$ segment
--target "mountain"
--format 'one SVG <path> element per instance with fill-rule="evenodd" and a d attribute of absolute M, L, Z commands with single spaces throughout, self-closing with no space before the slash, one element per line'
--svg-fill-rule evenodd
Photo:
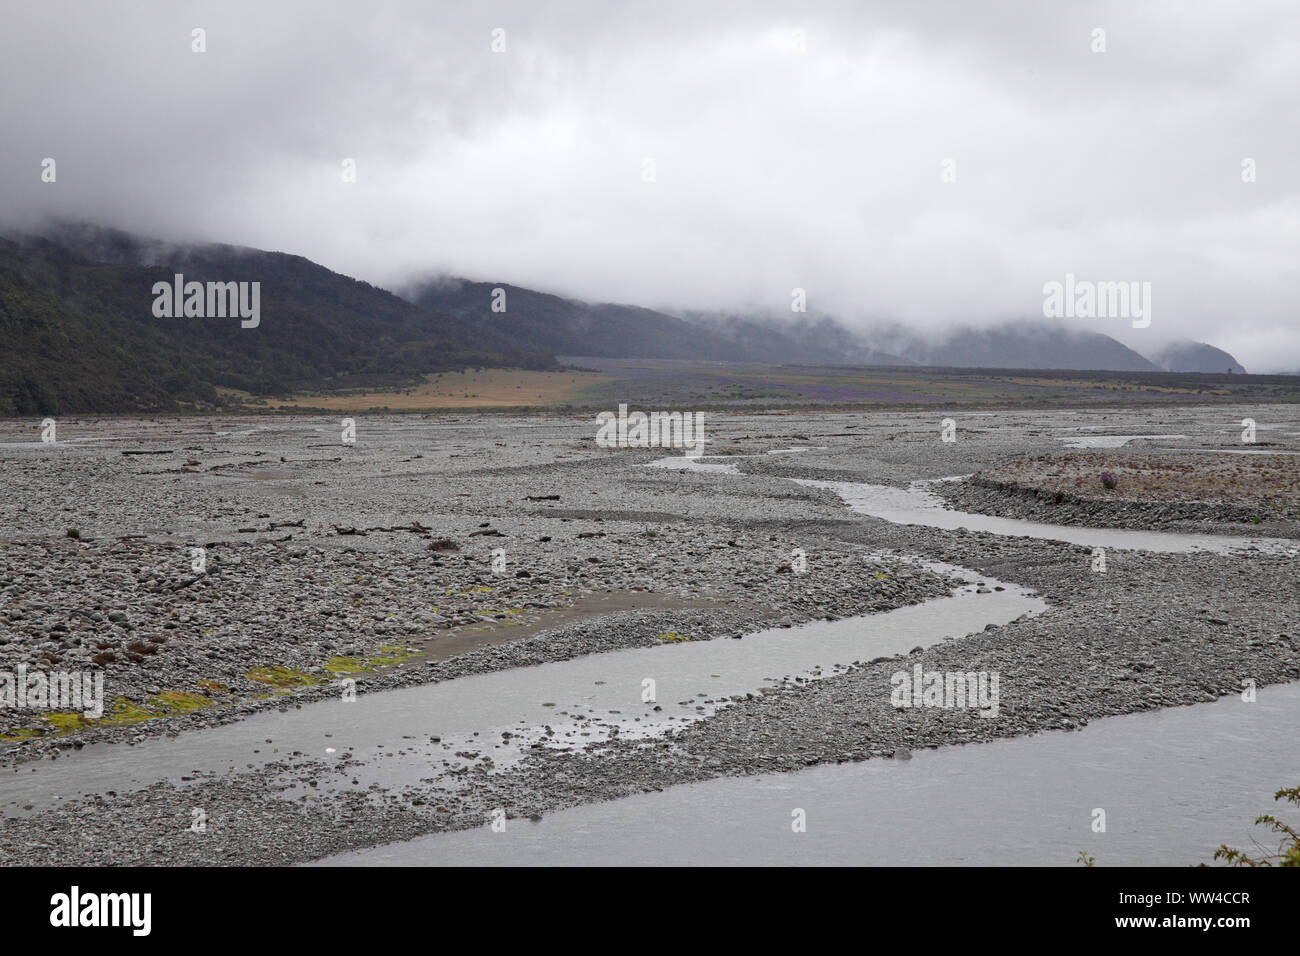
<path fill-rule="evenodd" d="M 675 317 L 636 306 L 593 304 L 503 283 L 476 282 L 455 278 L 442 277 L 420 283 L 405 294 L 418 307 L 456 317 L 467 330 L 498 333 L 525 347 L 550 353 L 600 357 L 719 358 L 727 343 Z M 505 311 L 493 311 L 494 298 L 499 304 Z"/>
<path fill-rule="evenodd" d="M 517 286 L 443 277 L 420 282 L 400 297 L 295 255 L 220 244 L 173 244 L 89 225 L 59 224 L 34 235 L 12 235 L 0 244 L 0 415 L 36 415 L 75 412 L 172 410 L 227 405 L 223 387 L 265 396 L 328 388 L 406 386 L 430 372 L 471 367 L 557 368 L 556 354 L 610 358 L 648 358 L 814 365 L 917 365 L 1022 369 L 1244 372 L 1230 355 L 1201 342 L 1174 343 L 1150 361 L 1106 335 L 1039 320 L 1010 322 L 988 328 L 961 327 L 927 336 L 897 324 L 852 329 L 830 316 L 658 311 L 634 305 L 592 303 Z M 155 283 L 169 289 L 177 272 L 188 282 L 258 284 L 258 321 L 241 321 L 241 316 L 171 318 L 155 314 L 160 302 L 179 304 L 186 296 L 155 295 Z"/>
<path fill-rule="evenodd" d="M 675 315 L 638 306 L 588 302 L 503 283 L 478 282 L 454 277 L 438 277 L 415 284 L 404 293 L 414 305 L 455 316 L 471 328 L 498 331 L 524 347 L 561 355 L 619 358 L 689 359 L 814 364 L 910 364 L 906 360 L 875 350 L 829 317 L 812 317 L 799 323 L 719 313 L 691 312 Z"/>
<path fill-rule="evenodd" d="M 1150 357 L 1163 370 L 1174 372 L 1231 373 L 1246 374 L 1246 369 L 1227 352 L 1205 343 L 1185 340 L 1172 343 Z"/>
<path fill-rule="evenodd" d="M 791 317 L 688 310 L 675 314 L 630 305 L 596 304 L 507 284 L 438 277 L 415 285 L 404 294 L 416 305 L 457 317 L 472 328 L 499 331 L 524 347 L 565 355 L 611 358 L 689 359 L 823 365 L 910 365 L 1030 369 L 1158 371 L 1160 367 L 1109 336 L 1036 320 L 1014 321 L 990 328 L 959 327 L 934 336 L 923 336 L 898 324 L 852 329 L 826 314 Z M 493 311 L 494 295 L 505 311 Z"/>
<path fill-rule="evenodd" d="M 298 256 L 225 245 L 175 246 L 95 227 L 64 226 L 0 243 L 0 415 L 103 411 L 142 411 L 221 405 L 219 386 L 265 395 L 329 387 L 408 384 L 428 372 L 476 366 L 556 367 L 553 356 L 516 346 L 499 333 L 468 330 L 458 321 L 417 307 L 388 292 L 334 272 Z M 260 282 L 260 323 L 254 328 L 241 328 L 241 318 L 155 318 L 155 282 L 172 283 L 174 273 L 182 273 L 186 282 Z"/>
<path fill-rule="evenodd" d="M 921 365 L 978 368 L 1140 371 L 1159 370 L 1156 365 L 1116 340 L 1101 333 L 1072 329 L 1060 324 L 1035 320 L 1018 320 L 987 328 L 958 327 L 928 340 L 897 325 L 880 328 L 868 334 L 872 341 Z"/>
<path fill-rule="evenodd" d="M 830 316 L 809 314 L 798 319 L 771 316 L 743 316 L 732 313 L 686 312 L 683 317 L 726 338 L 734 351 L 753 355 L 757 360 L 782 363 L 844 365 L 904 366 L 917 364 L 907 358 L 872 347 L 861 334 L 846 327 Z"/>

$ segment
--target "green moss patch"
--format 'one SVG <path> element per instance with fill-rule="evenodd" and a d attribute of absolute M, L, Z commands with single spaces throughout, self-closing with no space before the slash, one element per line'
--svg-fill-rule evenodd
<path fill-rule="evenodd" d="M 335 676 L 345 676 L 350 674 L 372 672 L 373 668 L 366 666 L 365 662 L 356 657 L 332 656 L 327 660 L 325 667 L 326 671 Z"/>
<path fill-rule="evenodd" d="M 0 735 L 0 740 L 16 741 L 49 735 L 62 736 L 88 729 L 131 726 L 145 721 L 187 714 L 211 706 L 213 702 L 203 695 L 180 691 L 166 691 L 151 698 L 147 704 L 140 705 L 124 697 L 117 697 L 104 716 L 99 718 L 87 717 L 80 711 L 52 712 L 39 715 L 39 719 L 48 727 L 15 728 Z"/>
<path fill-rule="evenodd" d="M 281 666 L 269 666 L 253 669 L 246 675 L 249 679 L 278 689 L 318 685 L 324 681 L 322 679 L 304 672 Z"/>
<path fill-rule="evenodd" d="M 163 709 L 167 715 L 175 715 L 192 713 L 212 705 L 212 701 L 205 696 L 199 694 L 177 691 L 166 691 L 153 698 L 155 705 Z"/>
<path fill-rule="evenodd" d="M 12 728 L 0 733 L 0 742 L 14 742 L 37 737 L 42 735 L 42 730 L 35 728 Z"/>
<path fill-rule="evenodd" d="M 378 655 L 369 659 L 367 663 L 372 666 L 381 666 L 387 664 L 404 663 L 419 658 L 421 654 L 398 645 L 381 645 Z"/>
<path fill-rule="evenodd" d="M 401 645 L 380 645 L 376 655 L 363 659 L 358 657 L 332 656 L 326 661 L 325 668 L 333 676 L 345 676 L 362 673 L 374 673 L 378 668 L 407 662 L 422 657 L 420 652 L 412 651 Z"/>

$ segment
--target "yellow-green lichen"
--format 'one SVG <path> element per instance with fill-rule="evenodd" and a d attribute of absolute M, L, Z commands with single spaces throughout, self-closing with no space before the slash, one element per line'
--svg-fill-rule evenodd
<path fill-rule="evenodd" d="M 0 733 L 0 742 L 14 742 L 32 738 L 42 735 L 42 730 L 35 728 L 14 728 Z"/>
<path fill-rule="evenodd" d="M 124 697 L 118 697 L 114 702 L 113 706 L 106 717 L 96 720 L 93 725 L 98 726 L 130 726 L 160 716 L 146 708 Z M 89 725 L 91 721 L 85 721 Z"/>
<path fill-rule="evenodd" d="M 405 663 L 420 657 L 421 653 L 398 645 L 387 644 L 379 647 L 379 655 L 369 659 L 366 663 L 372 666 L 381 666 L 386 664 Z"/>
<path fill-rule="evenodd" d="M 366 672 L 373 672 L 373 668 L 368 667 L 361 659 L 356 657 L 332 656 L 326 661 L 325 670 L 335 676 Z"/>
<path fill-rule="evenodd" d="M 85 717 L 81 712 L 52 712 L 41 716 L 43 720 L 52 725 L 55 735 L 63 735 L 80 730 L 90 725 L 91 719 Z"/>
<path fill-rule="evenodd" d="M 167 716 L 191 713 L 212 705 L 212 701 L 203 695 L 179 691 L 165 691 L 153 698 L 156 707 L 163 709 Z"/>
<path fill-rule="evenodd" d="M 316 685 L 322 683 L 322 679 L 313 676 L 304 672 L 277 665 L 257 668 L 248 672 L 247 677 L 251 680 L 268 685 L 275 688 L 290 688 Z"/>
<path fill-rule="evenodd" d="M 325 668 L 331 675 L 340 676 L 361 673 L 373 673 L 378 668 L 395 664 L 405 663 L 420 657 L 420 652 L 414 651 L 399 645 L 386 644 L 379 647 L 376 655 L 364 659 L 353 656 L 332 656 L 326 661 Z"/>
<path fill-rule="evenodd" d="M 130 726 L 150 720 L 187 714 L 211 706 L 212 701 L 202 695 L 180 691 L 165 691 L 153 697 L 143 706 L 123 697 L 117 697 L 105 715 L 98 717 L 88 717 L 80 711 L 54 712 L 41 715 L 40 719 L 49 726 L 54 736 L 61 736 L 87 729 Z M 40 728 L 26 728 L 19 732 L 19 736 L 5 739 L 24 739 L 44 735 L 48 732 Z"/>

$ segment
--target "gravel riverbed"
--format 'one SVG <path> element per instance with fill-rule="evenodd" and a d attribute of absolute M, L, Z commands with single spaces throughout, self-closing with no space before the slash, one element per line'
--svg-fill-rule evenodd
<path fill-rule="evenodd" d="M 1039 594 L 1050 609 L 898 657 L 869 661 L 742 696 L 665 737 L 608 740 L 586 749 L 531 748 L 520 763 L 500 770 L 481 759 L 398 786 L 362 785 L 359 762 L 299 752 L 235 772 L 81 797 L 32 813 L 2 805 L 0 860 L 6 863 L 295 863 L 443 829 L 482 825 L 495 808 L 521 820 L 565 807 L 717 776 L 789 770 L 821 762 L 905 758 L 912 750 L 1078 727 L 1103 717 L 1206 700 L 1300 677 L 1295 558 L 1286 554 L 1109 552 L 1105 574 L 1093 571 L 1091 549 L 1050 541 L 900 525 L 850 513 L 834 493 L 789 482 L 788 477 L 893 484 L 995 469 L 1034 455 L 1060 454 L 1064 438 L 1080 434 L 1179 434 L 1180 456 L 1233 448 L 1232 423 L 1248 416 L 1267 426 L 1272 449 L 1298 449 L 1300 409 L 1263 407 L 958 415 L 958 441 L 941 441 L 940 414 L 803 412 L 710 418 L 711 450 L 738 473 L 649 465 L 663 451 L 598 449 L 586 418 L 458 416 L 359 417 L 355 445 L 340 444 L 336 419 L 61 421 L 58 445 L 40 447 L 36 422 L 0 422 L 4 532 L 0 555 L 0 670 L 103 670 L 108 720 L 52 724 L 43 714 L 0 709 L 0 806 L 6 777 L 77 759 L 85 745 L 112 742 L 124 751 L 160 735 L 203 735 L 207 727 L 335 696 L 346 677 L 364 694 L 674 641 L 734 638 L 768 627 L 886 612 L 948 594 L 959 583 L 913 560 L 942 561 Z M 927 671 L 998 672 L 1001 702 L 995 719 L 962 709 L 894 707 L 890 678 L 919 664 Z M 1113 511 L 1033 512 L 1057 505 L 990 486 L 936 485 L 953 506 L 1042 521 L 1108 524 Z M 1290 526 L 1231 525 L 1231 504 L 1186 502 L 1187 515 L 1149 508 L 1149 523 L 1116 526 L 1289 536 Z M 200 833 L 190 827 L 197 807 L 208 821 Z M 203 548 L 204 570 L 194 571 L 192 548 Z"/>

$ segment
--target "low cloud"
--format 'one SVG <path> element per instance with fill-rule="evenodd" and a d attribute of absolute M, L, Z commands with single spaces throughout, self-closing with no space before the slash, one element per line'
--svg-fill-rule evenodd
<path fill-rule="evenodd" d="M 65 3 L 12 6 L 0 15 L 3 222 L 27 226 L 50 215 L 101 222 L 176 240 L 219 240 L 302 254 L 340 271 L 392 288 L 418 275 L 444 272 L 653 307 L 788 310 L 792 288 L 806 289 L 809 309 L 857 323 L 889 319 L 920 329 L 1041 315 L 1044 284 L 1064 277 L 1152 283 L 1152 327 L 1136 331 L 1122 320 L 1078 320 L 1143 352 L 1170 338 L 1203 339 L 1230 351 L 1252 370 L 1300 368 L 1295 310 L 1300 294 L 1300 8 L 1287 2 L 1048 5 L 1032 3 L 732 4 L 173 4 L 148 2 L 126 6 Z M 57 160 L 57 182 L 40 182 L 43 158 Z M 206 53 L 191 52 L 193 29 L 205 29 Z M 342 182 L 343 159 L 355 159 L 357 182 Z M 492 52 L 493 30 L 504 30 L 505 52 Z M 1242 182 L 1244 159 L 1254 161 L 1255 182 Z"/>

